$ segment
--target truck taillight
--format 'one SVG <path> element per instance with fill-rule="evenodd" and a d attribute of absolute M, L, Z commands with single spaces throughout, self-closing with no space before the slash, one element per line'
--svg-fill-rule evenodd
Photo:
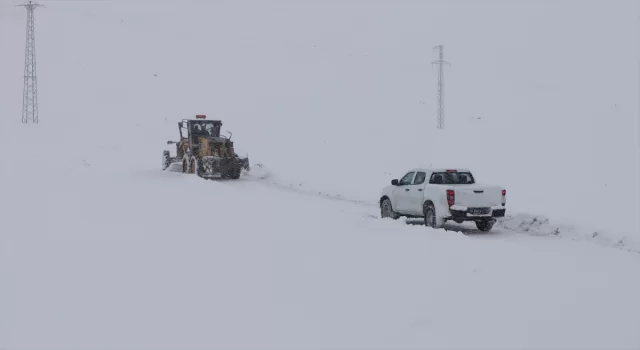
<path fill-rule="evenodd" d="M 449 206 L 453 206 L 455 202 L 455 194 L 454 190 L 447 190 L 447 201 Z"/>
<path fill-rule="evenodd" d="M 503 189 L 502 192 L 502 205 L 504 206 L 506 203 L 506 189 Z"/>

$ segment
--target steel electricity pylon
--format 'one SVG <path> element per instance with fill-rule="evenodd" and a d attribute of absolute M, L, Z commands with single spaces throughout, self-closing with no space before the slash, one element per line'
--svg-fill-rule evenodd
<path fill-rule="evenodd" d="M 438 117 L 438 121 L 437 125 L 438 129 L 444 129 L 444 65 L 449 63 L 444 60 L 444 56 L 443 52 L 444 46 L 442 45 L 436 45 L 433 49 L 439 51 L 438 56 L 438 60 L 432 62 L 432 64 L 438 64 L 439 66 L 438 74 L 437 85 Z"/>
<path fill-rule="evenodd" d="M 36 63 L 35 36 L 35 20 L 34 13 L 35 8 L 42 5 L 29 1 L 26 3 L 18 6 L 25 7 L 27 11 L 26 44 L 25 49 L 24 83 L 23 92 L 23 99 L 22 122 L 25 123 L 31 122 L 38 123 L 38 107 L 37 86 Z"/>

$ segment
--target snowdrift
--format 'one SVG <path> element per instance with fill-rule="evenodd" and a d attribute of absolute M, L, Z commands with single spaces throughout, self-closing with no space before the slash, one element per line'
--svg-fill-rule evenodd
<path fill-rule="evenodd" d="M 171 0 L 149 4 L 118 0 L 109 2 L 52 2 L 36 16 L 40 125 L 19 124 L 22 83 L 24 9 L 0 3 L 0 146 L 4 151 L 0 169 L 0 348 L 214 348 L 355 348 L 432 349 L 452 348 L 633 349 L 640 347 L 640 257 L 638 253 L 640 198 L 637 141 L 637 53 L 633 46 L 636 8 L 626 2 L 581 4 L 579 17 L 572 3 L 488 4 L 407 3 L 402 5 L 325 2 L 192 2 L 189 7 Z M 501 183 L 508 189 L 509 215 L 492 234 L 481 234 L 457 225 L 436 231 L 404 220 L 380 220 L 376 203 L 380 189 L 412 166 L 469 166 L 482 182 Z M 248 152 L 257 175 L 234 182 L 216 182 L 160 171 L 162 150 L 177 134 L 177 120 L 199 114 L 225 121 L 242 155 Z M 446 130 L 435 130 L 435 75 L 431 73 L 432 46 L 442 43 L 452 66 L 447 71 Z M 607 50 L 593 50 L 593 42 L 606 43 Z M 614 56 L 617 65 L 602 65 Z"/>
<path fill-rule="evenodd" d="M 564 238 L 570 240 L 587 241 L 604 246 L 640 254 L 640 241 L 633 233 L 629 234 L 610 229 L 608 230 L 596 229 L 583 226 L 568 224 L 555 221 L 544 215 L 538 215 L 529 213 L 509 212 L 504 218 L 499 218 L 496 226 L 515 234 L 525 234 L 535 236 L 544 236 Z M 346 196 L 339 191 L 324 191 L 322 186 L 315 187 L 304 182 L 288 180 L 284 177 L 275 174 L 264 163 L 254 168 L 255 179 L 261 180 L 274 187 L 325 198 L 358 204 L 367 207 L 370 217 L 380 217 L 378 200 L 368 200 L 360 199 L 356 196 L 352 197 Z M 449 224 L 446 229 L 460 232 L 476 231 L 467 225 Z M 509 211 L 513 210 L 509 206 Z"/>
<path fill-rule="evenodd" d="M 4 348 L 206 348 L 210 349 L 269 348 L 326 349 L 389 348 L 399 349 L 484 348 L 611 348 L 632 349 L 638 346 L 640 272 L 639 255 L 581 242 L 517 235 L 497 229 L 493 234 L 479 235 L 379 219 L 371 206 L 275 187 L 267 181 L 278 178 L 266 168 L 257 167 L 254 176 L 235 181 L 209 181 L 178 173 L 159 171 L 160 163 L 141 165 L 135 162 L 142 152 L 102 144 L 100 137 L 90 146 L 91 135 L 72 140 L 86 144 L 79 153 L 66 152 L 75 142 L 56 140 L 48 127 L 14 128 L 15 142 L 29 135 L 40 141 L 25 146 L 20 156 L 12 156 L 3 172 L 2 191 L 12 203 L 3 202 L 3 229 L 0 239 L 0 275 L 8 287 L 0 290 L 0 345 Z M 46 147 L 59 155 L 54 161 L 41 163 L 31 161 Z M 36 171 L 45 166 L 50 176 L 42 176 Z"/>

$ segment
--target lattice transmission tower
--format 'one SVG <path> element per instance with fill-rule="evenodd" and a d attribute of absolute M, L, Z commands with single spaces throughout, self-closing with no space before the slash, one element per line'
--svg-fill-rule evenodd
<path fill-rule="evenodd" d="M 444 60 L 444 52 L 443 54 L 444 46 L 442 45 L 436 45 L 433 49 L 438 51 L 438 60 L 433 61 L 432 64 L 438 64 L 438 68 L 437 89 L 438 116 L 438 124 L 437 122 L 438 129 L 444 129 L 444 66 L 445 64 L 449 65 L 449 63 Z"/>
<path fill-rule="evenodd" d="M 36 64 L 35 37 L 35 21 L 34 12 L 35 8 L 42 5 L 28 1 L 28 3 L 15 6 L 21 6 L 26 8 L 27 12 L 26 42 L 25 53 L 24 81 L 23 94 L 23 101 L 22 122 L 27 123 L 31 121 L 38 124 L 38 108 L 37 87 Z"/>

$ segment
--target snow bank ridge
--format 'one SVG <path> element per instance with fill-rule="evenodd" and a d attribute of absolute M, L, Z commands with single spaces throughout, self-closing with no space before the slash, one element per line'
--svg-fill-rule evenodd
<path fill-rule="evenodd" d="M 640 253 L 640 242 L 627 236 L 618 236 L 610 232 L 600 230 L 596 231 L 579 228 L 570 225 L 552 224 L 548 218 L 544 216 L 521 213 L 509 214 L 504 218 L 498 221 L 498 226 L 511 231 L 533 235 L 548 236 L 557 236 L 577 240 L 585 240 L 592 241 L 601 245 L 612 247 L 636 253 Z"/>
<path fill-rule="evenodd" d="M 553 223 L 547 216 L 524 213 L 512 213 L 497 221 L 497 227 L 516 233 L 538 236 L 554 236 L 579 241 L 591 241 L 597 244 L 640 254 L 640 241 L 627 236 L 607 231 L 576 227 L 572 225 Z M 252 177 L 256 178 L 276 187 L 335 200 L 345 201 L 366 206 L 377 207 L 378 203 L 350 198 L 334 191 L 328 192 L 297 181 L 287 181 L 277 176 L 270 170 L 262 164 L 256 164 L 252 169 Z"/>

